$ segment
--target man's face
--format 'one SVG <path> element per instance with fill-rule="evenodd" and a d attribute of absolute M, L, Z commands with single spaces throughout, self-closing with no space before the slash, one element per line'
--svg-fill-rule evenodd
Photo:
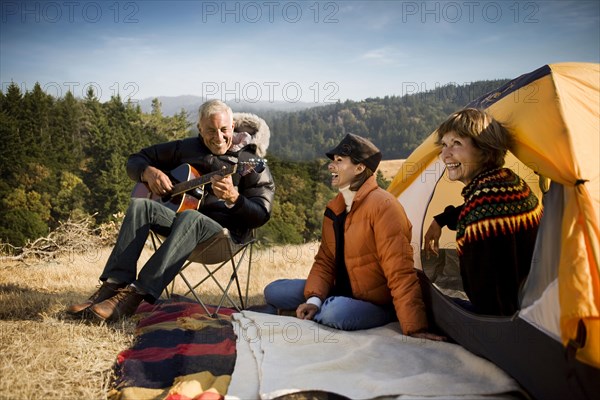
<path fill-rule="evenodd" d="M 223 155 L 231 147 L 234 129 L 234 125 L 232 117 L 228 115 L 227 111 L 223 111 L 211 115 L 207 118 L 200 120 L 199 127 L 200 134 L 204 143 L 211 152 L 215 155 Z"/>

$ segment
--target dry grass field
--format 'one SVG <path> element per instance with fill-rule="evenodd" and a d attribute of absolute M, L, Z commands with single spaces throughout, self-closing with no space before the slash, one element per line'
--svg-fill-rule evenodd
<path fill-rule="evenodd" d="M 95 289 L 110 248 L 91 249 L 87 254 L 77 254 L 42 263 L 20 263 L 0 261 L 0 400 L 38 399 L 85 400 L 106 399 L 112 376 L 112 368 L 118 353 L 129 347 L 133 339 L 135 320 L 126 320 L 118 323 L 100 325 L 70 318 L 64 312 L 64 308 L 72 302 L 87 298 Z M 262 290 L 271 280 L 287 277 L 306 277 L 317 249 L 318 243 L 309 243 L 302 246 L 290 246 L 263 248 L 255 251 L 252 276 L 249 287 L 250 305 L 263 303 Z M 204 299 L 210 303 L 216 301 L 217 287 L 207 287 Z M 200 266 L 192 274 L 201 279 Z M 181 294 L 182 284 L 177 282 L 175 291 Z M 222 279 L 228 280 L 228 273 L 223 271 Z M 151 254 L 145 251 L 141 262 Z M 246 284 L 244 275 L 242 285 Z"/>
<path fill-rule="evenodd" d="M 378 168 L 382 173 L 385 178 L 391 181 L 395 177 L 404 161 L 403 159 L 398 159 L 396 160 L 382 160 Z"/>

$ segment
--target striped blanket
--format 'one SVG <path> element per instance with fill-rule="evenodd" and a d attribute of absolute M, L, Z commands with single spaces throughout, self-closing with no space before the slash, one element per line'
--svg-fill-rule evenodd
<path fill-rule="evenodd" d="M 117 358 L 113 388 L 108 395 L 111 400 L 139 400 L 162 399 L 168 400 L 215 399 L 222 399 L 227 391 L 235 365 L 236 355 L 236 338 L 231 321 L 232 310 L 221 308 L 218 319 L 207 316 L 201 305 L 182 297 L 176 297 L 153 305 L 142 303 L 135 314 L 141 318 L 136 328 L 136 336 L 132 347 L 121 352 Z"/>

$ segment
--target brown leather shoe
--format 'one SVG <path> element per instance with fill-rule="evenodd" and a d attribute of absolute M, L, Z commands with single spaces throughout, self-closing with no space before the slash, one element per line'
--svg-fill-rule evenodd
<path fill-rule="evenodd" d="M 131 286 L 128 286 L 122 289 L 119 289 L 117 294 L 101 302 L 92 305 L 88 310 L 101 320 L 115 321 L 120 318 L 133 315 L 139 305 L 144 298 L 144 295 L 140 294 Z"/>
<path fill-rule="evenodd" d="M 105 281 L 98 288 L 86 301 L 79 303 L 73 304 L 66 308 L 66 312 L 70 314 L 75 316 L 80 315 L 91 306 L 95 304 L 103 301 L 117 294 L 118 290 L 128 285 L 124 283 L 110 283 Z"/>

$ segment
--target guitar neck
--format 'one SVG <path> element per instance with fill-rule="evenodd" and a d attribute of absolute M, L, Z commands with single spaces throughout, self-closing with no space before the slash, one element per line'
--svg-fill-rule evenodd
<path fill-rule="evenodd" d="M 223 169 L 207 173 L 197 178 L 175 184 L 171 193 L 171 196 L 175 196 L 205 185 L 210 182 L 211 178 L 216 175 L 225 176 L 232 175 L 235 171 L 237 166 L 233 165 L 222 168 Z"/>

